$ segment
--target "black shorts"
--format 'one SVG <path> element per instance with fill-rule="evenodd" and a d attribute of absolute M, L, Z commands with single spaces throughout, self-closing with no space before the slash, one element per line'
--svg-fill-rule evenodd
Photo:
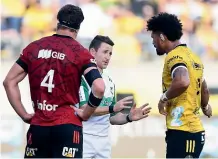
<path fill-rule="evenodd" d="M 195 133 L 185 132 L 186 131 L 173 130 L 170 130 L 166 131 L 166 141 L 167 145 L 166 152 L 166 158 L 199 158 L 205 142 L 205 133 L 204 131 Z"/>
<path fill-rule="evenodd" d="M 70 124 L 62 124 L 64 125 L 50 126 L 41 126 L 31 125 L 27 133 L 27 145 L 25 151 L 25 158 L 70 158 L 68 157 L 75 158 L 82 158 L 83 148 L 83 140 L 82 127 Z"/>

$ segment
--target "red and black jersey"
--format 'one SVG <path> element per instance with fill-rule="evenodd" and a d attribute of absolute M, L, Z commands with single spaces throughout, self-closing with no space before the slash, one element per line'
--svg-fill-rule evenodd
<path fill-rule="evenodd" d="M 31 124 L 36 125 L 49 126 L 69 123 L 81 126 L 82 125 L 80 119 L 75 115 L 74 111 L 69 105 L 76 106 L 79 102 L 79 89 L 81 81 L 81 77 L 86 66 L 91 63 L 95 62 L 93 56 L 82 46 L 75 40 L 70 37 L 61 35 L 54 34 L 53 36 L 45 37 L 39 40 L 33 42 L 26 47 L 23 51 L 17 63 L 28 73 L 30 86 L 31 97 L 35 112 L 35 114 L 32 119 Z"/>

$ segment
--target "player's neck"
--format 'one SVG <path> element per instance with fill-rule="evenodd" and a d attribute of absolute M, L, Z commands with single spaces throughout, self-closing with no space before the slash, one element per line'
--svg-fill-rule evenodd
<path fill-rule="evenodd" d="M 166 50 L 167 54 L 174 49 L 179 45 L 182 43 L 180 41 L 176 41 L 174 42 L 169 44 L 168 50 Z"/>
<path fill-rule="evenodd" d="M 98 67 L 98 69 L 101 75 L 103 73 L 103 69 L 102 69 Z"/>
<path fill-rule="evenodd" d="M 76 39 L 76 33 L 68 31 L 69 30 L 57 30 L 57 34 L 66 36 L 70 36 L 71 38 Z"/>

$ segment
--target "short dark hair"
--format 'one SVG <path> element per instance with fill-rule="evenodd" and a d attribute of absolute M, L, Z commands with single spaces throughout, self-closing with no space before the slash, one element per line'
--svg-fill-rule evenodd
<path fill-rule="evenodd" d="M 57 15 L 57 20 L 59 21 L 58 26 L 59 29 L 62 26 L 70 29 L 77 30 L 80 28 L 80 25 L 84 19 L 84 16 L 82 11 L 80 7 L 69 4 L 68 4 L 64 6 L 59 10 L 59 11 Z"/>
<path fill-rule="evenodd" d="M 178 19 L 176 15 L 167 13 L 159 13 L 159 14 L 150 18 L 147 22 L 147 30 L 150 31 L 157 32 L 161 32 L 169 39 L 167 40 L 174 41 L 179 40 L 183 34 L 182 31 L 182 24 L 180 20 Z"/>
<path fill-rule="evenodd" d="M 98 35 L 96 36 L 95 37 L 91 42 L 89 47 L 89 51 L 92 47 L 93 48 L 97 51 L 99 48 L 101 44 L 102 42 L 103 44 L 103 42 L 108 44 L 112 46 L 114 46 L 114 42 L 107 36 Z"/>

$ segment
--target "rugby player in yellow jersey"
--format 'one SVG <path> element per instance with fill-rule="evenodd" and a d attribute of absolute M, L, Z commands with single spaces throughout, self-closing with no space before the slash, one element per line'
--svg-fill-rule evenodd
<path fill-rule="evenodd" d="M 209 92 L 205 81 L 203 77 L 203 69 L 204 67 L 201 61 L 185 44 L 181 44 L 180 39 L 183 34 L 182 31 L 182 25 L 179 19 L 175 15 L 166 13 L 161 13 L 149 19 L 147 23 L 147 30 L 152 32 L 151 36 L 158 55 L 162 55 L 166 54 L 162 77 L 163 94 L 160 99 L 158 106 L 160 114 L 165 115 L 167 128 L 166 135 L 166 141 L 167 145 L 166 158 L 199 158 L 201 152 L 203 148 L 205 140 L 204 138 L 205 132 L 199 117 L 199 109 L 201 108 L 204 114 L 209 117 L 212 115 L 212 111 L 211 107 L 208 103 L 209 99 Z"/>

